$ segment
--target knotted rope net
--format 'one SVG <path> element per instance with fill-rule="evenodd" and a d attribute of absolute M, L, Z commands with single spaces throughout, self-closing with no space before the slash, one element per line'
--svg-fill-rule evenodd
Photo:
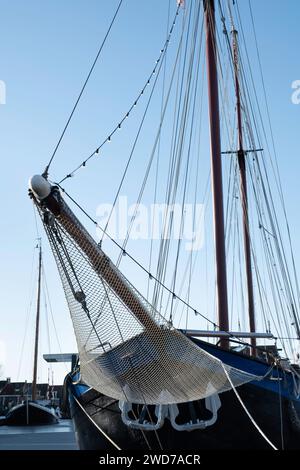
<path fill-rule="evenodd" d="M 144 404 L 172 404 L 196 400 L 229 390 L 231 386 L 220 360 L 203 350 L 181 332 L 175 329 L 138 291 L 116 267 L 82 225 L 59 194 L 60 206 L 60 214 L 55 216 L 45 208 L 38 207 L 59 271 L 72 319 L 78 347 L 82 380 L 91 387 L 102 393 L 115 399 Z M 235 387 L 260 378 L 224 364 L 227 373 Z"/>

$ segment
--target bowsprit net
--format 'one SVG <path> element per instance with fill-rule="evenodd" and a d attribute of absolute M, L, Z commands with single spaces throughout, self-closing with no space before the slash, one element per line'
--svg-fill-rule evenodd
<path fill-rule="evenodd" d="M 200 399 L 231 389 L 231 385 L 226 375 L 221 361 L 203 350 L 182 333 L 174 328 L 137 290 L 124 276 L 85 229 L 64 201 L 58 192 L 59 215 L 53 215 L 45 206 L 37 204 L 60 274 L 72 319 L 79 352 L 81 376 L 84 382 L 101 393 L 116 399 L 145 404 L 173 404 Z M 235 387 L 260 378 L 224 364 L 224 366 Z"/>

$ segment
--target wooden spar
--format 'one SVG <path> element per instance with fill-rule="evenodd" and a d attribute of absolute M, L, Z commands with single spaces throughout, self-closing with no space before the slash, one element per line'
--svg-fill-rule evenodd
<path fill-rule="evenodd" d="M 62 198 L 58 190 L 52 187 L 52 190 L 46 198 L 43 198 L 43 205 L 56 217 L 60 224 L 68 234 L 76 243 L 87 257 L 94 269 L 110 287 L 144 327 L 146 331 L 152 335 L 156 335 L 160 331 L 160 327 L 156 323 L 151 317 L 149 312 L 135 293 L 130 287 L 121 273 L 86 230 Z"/>
<path fill-rule="evenodd" d="M 238 136 L 238 163 L 240 174 L 240 189 L 243 217 L 243 227 L 244 249 L 247 287 L 249 324 L 251 333 L 255 333 L 255 315 L 254 300 L 253 283 L 251 263 L 251 251 L 249 227 L 248 205 L 247 186 L 246 172 L 245 155 L 243 140 L 242 111 L 241 106 L 241 100 L 239 76 L 239 60 L 237 38 L 237 31 L 233 29 L 232 34 L 232 44 L 234 68 L 237 116 Z M 254 335 L 251 339 L 252 349 L 252 353 L 255 354 L 256 339 Z"/>
<path fill-rule="evenodd" d="M 41 242 L 40 240 L 39 253 L 38 278 L 37 296 L 36 313 L 36 321 L 35 336 L 34 359 L 33 373 L 32 390 L 32 400 L 36 400 L 37 371 L 38 355 L 39 330 L 40 316 L 40 308 L 41 286 L 41 281 L 42 259 L 42 253 Z"/>
<path fill-rule="evenodd" d="M 250 338 L 273 339 L 275 339 L 274 338 L 273 334 L 269 333 L 260 333 L 254 332 L 256 333 L 244 332 L 229 332 L 219 331 L 191 330 L 181 330 L 185 335 L 195 337 L 217 338 L 226 337 L 228 338 L 230 336 L 233 338 L 242 338 L 246 339 Z"/>
<path fill-rule="evenodd" d="M 218 82 L 216 45 L 215 20 L 215 13 L 214 0 L 204 0 L 206 35 L 207 73 L 208 85 L 209 116 L 210 124 L 211 160 L 212 189 L 213 201 L 214 231 L 216 256 L 217 292 L 218 319 L 220 330 L 225 331 L 229 331 L 228 310 L 227 283 L 224 221 L 223 198 L 222 169 L 221 156 L 220 124 L 219 109 Z M 225 348 L 228 347 L 228 340 L 222 338 L 220 342 L 221 346 Z"/>

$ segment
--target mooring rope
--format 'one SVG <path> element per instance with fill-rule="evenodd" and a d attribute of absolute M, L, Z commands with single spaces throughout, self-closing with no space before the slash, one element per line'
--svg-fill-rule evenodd
<path fill-rule="evenodd" d="M 57 144 L 49 161 L 45 169 L 43 175 L 47 178 L 50 166 L 54 158 L 63 138 L 70 123 L 77 107 L 86 87 L 95 67 L 108 37 L 117 16 L 123 2 L 123 0 L 120 1 L 107 31 L 98 51 L 93 63 L 90 69 L 86 79 L 82 87 L 74 106 L 73 107 L 68 119 L 62 132 Z"/>
<path fill-rule="evenodd" d="M 94 425 L 104 436 L 118 451 L 122 450 L 107 434 L 103 431 L 91 417 L 84 408 L 76 397 L 75 397 L 73 393 L 72 396 L 73 398 L 77 404 L 85 414 L 87 417 Z"/>
<path fill-rule="evenodd" d="M 263 438 L 273 449 L 274 450 L 278 450 L 276 446 L 270 441 L 256 422 L 253 417 L 248 410 L 246 406 L 242 400 L 234 385 L 231 380 L 229 375 L 223 363 L 221 362 L 224 372 L 236 396 L 242 407 L 252 423 Z"/>

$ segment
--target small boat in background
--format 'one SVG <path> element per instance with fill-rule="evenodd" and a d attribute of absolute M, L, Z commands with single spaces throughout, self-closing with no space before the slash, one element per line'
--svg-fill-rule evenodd
<path fill-rule="evenodd" d="M 11 425 L 15 426 L 30 425 L 40 425 L 57 424 L 59 419 L 52 408 L 48 408 L 40 404 L 36 401 L 30 400 L 24 400 L 23 403 L 15 406 L 9 411 L 5 418 L 0 421 L 0 425 Z"/>
<path fill-rule="evenodd" d="M 53 408 L 49 408 L 37 400 L 37 372 L 38 352 L 39 332 L 40 314 L 41 292 L 42 264 L 42 253 L 41 242 L 39 239 L 39 253 L 37 299 L 36 318 L 35 341 L 34 355 L 33 376 L 31 391 L 31 399 L 28 398 L 21 403 L 11 408 L 7 415 L 0 420 L 0 425 L 42 425 L 55 424 L 58 422 L 58 418 Z"/>

